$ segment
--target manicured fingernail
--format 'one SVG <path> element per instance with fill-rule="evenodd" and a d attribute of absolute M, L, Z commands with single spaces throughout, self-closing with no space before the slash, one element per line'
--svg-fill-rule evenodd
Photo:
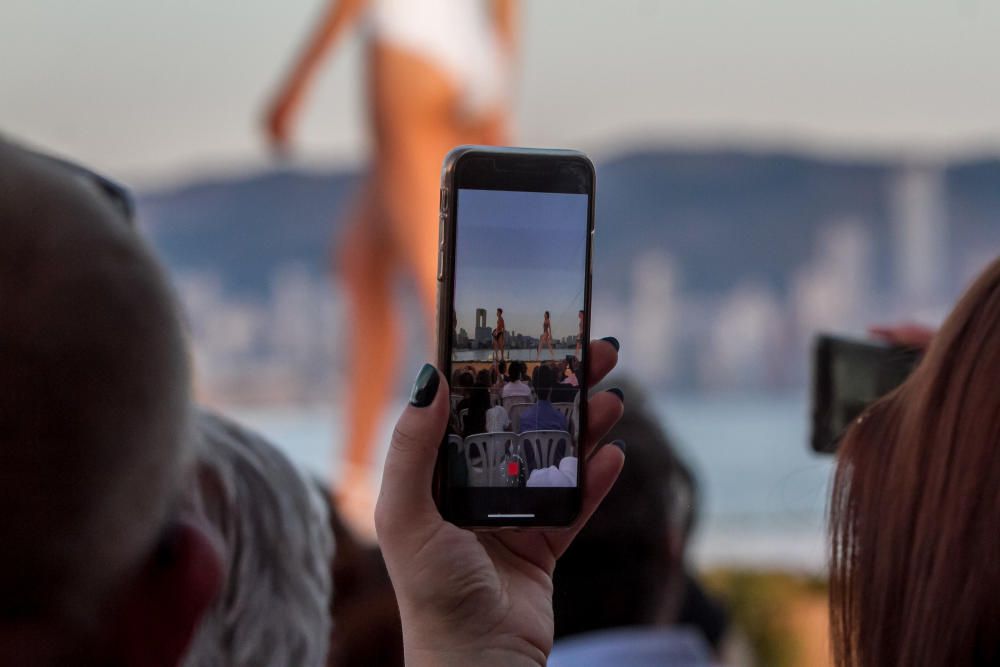
<path fill-rule="evenodd" d="M 626 442 L 621 439 L 617 439 L 609 443 L 617 447 L 625 454 L 626 452 Z"/>
<path fill-rule="evenodd" d="M 606 391 L 615 395 L 619 398 L 622 403 L 624 403 L 624 395 L 623 390 L 617 387 L 607 389 Z"/>
<path fill-rule="evenodd" d="M 607 342 L 613 346 L 617 352 L 620 350 L 620 343 L 615 337 L 609 336 L 601 339 L 603 341 Z"/>
<path fill-rule="evenodd" d="M 437 393 L 439 385 L 439 376 L 435 367 L 430 364 L 425 364 L 421 369 L 416 378 L 410 397 L 410 404 L 420 408 L 429 406 L 433 401 Z"/>

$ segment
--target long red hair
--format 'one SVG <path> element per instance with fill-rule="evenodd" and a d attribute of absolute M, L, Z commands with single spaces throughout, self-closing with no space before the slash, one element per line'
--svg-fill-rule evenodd
<path fill-rule="evenodd" d="M 840 667 L 1000 665 L 1000 259 L 994 261 L 968 290 L 935 337 L 917 369 L 899 389 L 877 403 L 851 427 L 844 440 L 831 497 L 831 626 L 835 663 Z"/>

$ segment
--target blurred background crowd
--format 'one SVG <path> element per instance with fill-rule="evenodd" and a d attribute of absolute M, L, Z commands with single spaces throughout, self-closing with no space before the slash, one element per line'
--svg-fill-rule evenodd
<path fill-rule="evenodd" d="M 491 136 L 515 145 L 567 146 L 586 150 L 599 168 L 592 334 L 617 336 L 623 346 L 619 372 L 644 394 L 643 413 L 670 441 L 686 477 L 696 513 L 681 518 L 684 547 L 661 576 L 702 581 L 682 599 L 706 632 L 730 635 L 729 658 L 740 664 L 817 665 L 826 660 L 825 508 L 832 462 L 807 451 L 810 345 L 820 330 L 862 335 L 869 324 L 905 320 L 936 325 L 968 282 L 1000 252 L 1000 65 L 995 44 L 1000 8 L 986 3 L 662 2 L 651 0 L 594 3 L 548 0 L 507 6 L 494 20 L 506 37 L 499 125 Z M 372 98 L 370 41 L 375 21 L 357 1 L 331 4 L 358 10 L 338 34 L 331 57 L 317 71 L 295 135 L 269 143 L 262 131 L 275 93 L 302 38 L 332 15 L 314 0 L 78 3 L 7 0 L 0 30 L 0 130 L 87 163 L 137 189 L 139 223 L 171 275 L 190 324 L 199 398 L 265 433 L 303 468 L 323 480 L 343 476 L 349 391 L 381 362 L 356 344 L 340 245 L 387 139 L 378 133 L 378 108 L 420 128 L 417 110 Z M 391 592 L 375 551 L 338 525 L 339 628 L 394 626 Z M 416 368 L 434 337 L 420 283 L 397 281 L 391 311 L 400 324 L 398 368 Z M 402 404 L 408 370 L 379 390 L 388 406 Z M 340 647 L 362 665 L 394 644 Z M 434 202 L 441 153 L 420 169 Z M 390 409 L 373 431 L 377 449 L 388 442 Z M 351 584 L 360 576 L 373 582 L 370 591 Z"/>

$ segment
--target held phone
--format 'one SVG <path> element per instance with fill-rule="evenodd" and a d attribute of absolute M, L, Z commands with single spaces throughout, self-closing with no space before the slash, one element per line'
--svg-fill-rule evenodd
<path fill-rule="evenodd" d="M 917 350 L 869 341 L 856 340 L 821 334 L 815 340 L 813 371 L 812 418 L 812 449 L 819 453 L 834 453 L 844 433 L 853 421 L 860 416 L 866 407 L 898 386 L 907 378 L 919 361 L 921 353 Z"/>
<path fill-rule="evenodd" d="M 439 452 L 434 484 L 435 497 L 443 517 L 458 525 L 481 528 L 569 526 L 579 513 L 583 470 L 581 448 L 586 439 L 588 342 L 590 335 L 591 268 L 595 178 L 593 163 L 577 151 L 467 146 L 454 149 L 445 159 L 442 175 L 438 284 L 438 364 L 451 383 L 450 421 Z"/>

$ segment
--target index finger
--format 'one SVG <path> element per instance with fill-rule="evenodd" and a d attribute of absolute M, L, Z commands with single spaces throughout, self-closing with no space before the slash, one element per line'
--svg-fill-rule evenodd
<path fill-rule="evenodd" d="M 607 337 L 595 341 L 591 341 L 588 348 L 588 385 L 593 386 L 599 383 L 617 364 L 620 346 L 618 340 L 613 337 Z"/>

